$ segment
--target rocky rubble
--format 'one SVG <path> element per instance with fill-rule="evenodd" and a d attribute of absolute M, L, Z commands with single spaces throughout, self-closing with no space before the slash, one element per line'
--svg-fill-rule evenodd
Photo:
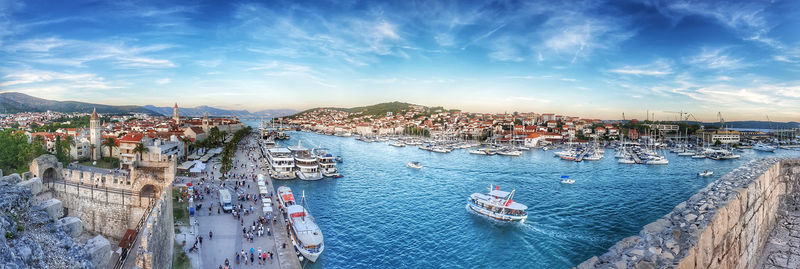
<path fill-rule="evenodd" d="M 608 252 L 598 257 L 594 257 L 581 263 L 577 268 L 671 268 L 676 266 L 675 262 L 686 256 L 689 249 L 697 244 L 702 232 L 713 218 L 716 210 L 725 205 L 730 199 L 735 198 L 741 190 L 757 179 L 776 163 L 782 160 L 778 158 L 770 158 L 751 161 L 714 181 L 691 197 L 674 208 L 672 212 L 645 226 L 639 235 L 625 238 L 610 248 Z M 699 246 L 710 248 L 711 246 Z"/>
<path fill-rule="evenodd" d="M 30 188 L 16 185 L 19 181 L 19 175 L 4 176 L 0 182 L 0 236 L 0 259 L 0 268 L 94 268 L 84 247 L 74 242 L 72 238 L 60 228 L 58 221 L 54 221 L 46 212 L 32 205 L 32 194 Z"/>

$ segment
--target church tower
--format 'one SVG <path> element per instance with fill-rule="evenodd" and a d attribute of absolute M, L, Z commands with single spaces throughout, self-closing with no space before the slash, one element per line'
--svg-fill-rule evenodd
<path fill-rule="evenodd" d="M 205 132 L 208 132 L 209 130 L 208 112 L 204 112 L 204 114 L 202 122 L 202 127 Z"/>
<path fill-rule="evenodd" d="M 178 111 L 178 107 L 177 103 L 175 103 L 173 113 L 173 118 L 176 124 L 176 125 L 180 125 L 180 120 Z"/>
<path fill-rule="evenodd" d="M 96 112 L 96 108 L 94 108 L 90 120 L 90 142 L 92 146 L 93 144 L 95 148 L 92 154 L 92 160 L 96 160 L 100 159 L 100 152 L 102 152 L 101 138 L 100 129 L 100 121 Z"/>

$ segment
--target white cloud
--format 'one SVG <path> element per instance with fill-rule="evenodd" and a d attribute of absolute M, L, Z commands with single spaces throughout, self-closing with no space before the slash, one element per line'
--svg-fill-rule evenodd
<path fill-rule="evenodd" d="M 713 69 L 738 69 L 747 66 L 747 65 L 743 63 L 742 59 L 731 56 L 727 48 L 721 48 L 713 49 L 703 48 L 699 54 L 687 60 L 688 63 L 694 65 L 704 68 Z"/>
<path fill-rule="evenodd" d="M 155 81 L 156 84 L 161 85 L 167 84 L 171 83 L 171 79 L 169 78 L 161 78 L 163 79 L 159 79 Z"/>
<path fill-rule="evenodd" d="M 626 66 L 619 68 L 609 70 L 609 72 L 626 75 L 649 76 L 662 76 L 667 75 L 672 73 L 672 69 L 671 65 L 668 61 L 661 59 L 649 64 L 644 65 L 632 66 Z"/>
<path fill-rule="evenodd" d="M 61 90 L 102 90 L 120 88 L 105 81 L 105 79 L 95 74 L 87 73 L 68 73 L 39 70 L 28 70 L 11 72 L 3 77 L 0 83 L 0 87 L 6 88 L 10 90 L 27 90 L 32 91 L 38 88 L 48 88 L 52 91 Z"/>

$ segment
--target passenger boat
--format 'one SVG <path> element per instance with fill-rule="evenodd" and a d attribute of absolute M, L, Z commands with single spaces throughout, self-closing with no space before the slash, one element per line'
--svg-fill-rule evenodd
<path fill-rule="evenodd" d="M 474 193 L 468 198 L 467 209 L 478 214 L 492 218 L 496 220 L 514 222 L 518 221 L 523 224 L 527 217 L 527 206 L 513 201 L 515 190 L 509 193 L 509 192 L 499 190 L 499 186 L 494 186 L 490 185 L 488 194 Z"/>
<path fill-rule="evenodd" d="M 287 180 L 296 178 L 294 158 L 292 157 L 291 153 L 292 152 L 285 148 L 271 148 L 267 150 L 267 161 L 269 165 L 270 176 L 275 179 Z"/>
<path fill-rule="evenodd" d="M 324 177 L 333 177 L 338 174 L 338 169 L 336 165 L 336 162 L 333 156 L 329 153 L 327 149 L 321 148 L 317 148 L 312 151 L 317 158 L 319 165 L 319 169 Z"/>
<path fill-rule="evenodd" d="M 288 148 L 292 153 L 294 157 L 297 175 L 298 178 L 302 180 L 318 180 L 323 178 L 322 174 L 320 171 L 318 162 L 317 157 L 312 154 L 308 149 L 302 146 L 300 141 L 297 146 Z"/>
<path fill-rule="evenodd" d="M 407 163 L 407 166 L 410 168 L 418 169 L 422 169 L 422 165 L 418 162 L 416 161 L 411 162 Z"/>
<path fill-rule="evenodd" d="M 296 204 L 291 189 L 285 186 L 278 187 L 279 199 L 282 205 L 286 210 L 286 214 L 289 225 L 290 238 L 292 243 L 302 256 L 312 262 L 316 261 L 324 249 L 323 239 L 323 234 L 314 219 L 305 207 L 305 196 L 303 191 L 302 198 L 302 205 Z"/>

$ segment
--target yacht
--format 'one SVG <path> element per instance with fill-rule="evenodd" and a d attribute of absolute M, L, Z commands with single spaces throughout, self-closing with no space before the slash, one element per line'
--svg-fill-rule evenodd
<path fill-rule="evenodd" d="M 518 150 L 510 149 L 504 149 L 506 150 L 501 150 L 497 152 L 497 154 L 507 156 L 521 156 L 522 152 Z"/>
<path fill-rule="evenodd" d="M 665 165 L 669 164 L 669 160 L 661 156 L 654 156 L 646 161 L 645 163 L 651 165 Z"/>
<path fill-rule="evenodd" d="M 291 152 L 294 157 L 296 170 L 298 178 L 302 180 L 318 180 L 323 178 L 322 174 L 319 168 L 317 157 L 312 154 L 309 150 L 301 145 L 299 141 L 297 146 L 288 148 Z"/>
<path fill-rule="evenodd" d="M 398 147 L 405 147 L 406 145 L 406 144 L 400 141 L 396 141 L 388 144 L 391 146 Z"/>
<path fill-rule="evenodd" d="M 487 155 L 487 150 L 483 150 L 479 149 L 477 150 L 473 150 L 469 151 L 470 154 L 483 155 Z"/>
<path fill-rule="evenodd" d="M 515 190 L 508 192 L 499 190 L 499 186 L 493 187 L 495 186 L 490 185 L 488 194 L 474 193 L 468 198 L 467 209 L 478 214 L 486 216 L 497 220 L 524 223 L 528 216 L 527 211 L 527 206 L 513 201 Z"/>
<path fill-rule="evenodd" d="M 316 261 L 324 249 L 323 236 L 321 230 L 309 212 L 305 207 L 305 196 L 303 191 L 302 198 L 302 205 L 296 204 L 291 189 L 285 186 L 278 187 L 279 199 L 282 205 L 286 210 L 286 214 L 289 227 L 289 233 L 292 243 L 302 256 L 312 262 Z"/>
<path fill-rule="evenodd" d="M 335 159 L 333 155 L 328 152 L 328 149 L 321 148 L 317 148 L 313 150 L 314 155 L 316 155 L 319 164 L 319 168 L 323 176 L 328 177 L 335 177 L 339 174 Z"/>
<path fill-rule="evenodd" d="M 772 146 L 767 145 L 762 143 L 759 143 L 754 146 L 753 147 L 754 150 L 768 152 L 774 152 L 776 148 Z"/>
<path fill-rule="evenodd" d="M 294 170 L 295 166 L 294 158 L 292 157 L 291 153 L 292 152 L 285 148 L 271 148 L 267 150 L 267 161 L 269 165 L 270 174 L 272 178 L 277 179 L 282 179 L 287 180 L 296 178 L 296 174 Z"/>

